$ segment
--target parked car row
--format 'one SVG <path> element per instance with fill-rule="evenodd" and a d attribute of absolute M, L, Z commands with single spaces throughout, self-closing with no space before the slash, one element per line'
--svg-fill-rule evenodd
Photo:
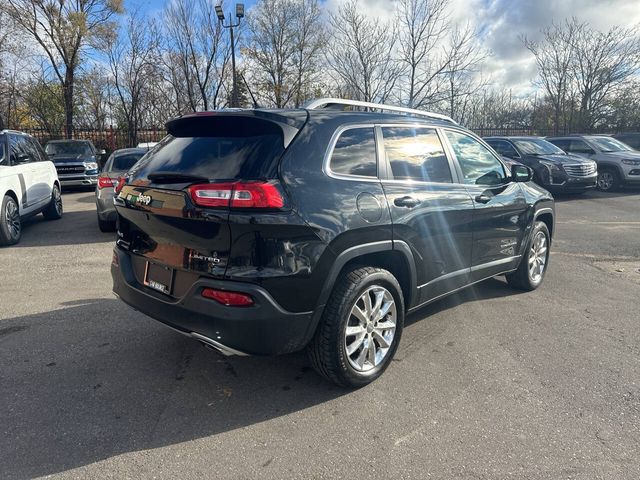
<path fill-rule="evenodd" d="M 534 169 L 534 181 L 552 192 L 563 193 L 582 192 L 596 187 L 605 192 L 615 190 L 624 185 L 640 185 L 640 152 L 617 139 L 607 135 L 569 135 L 565 136 L 541 138 L 537 137 L 489 137 L 485 139 L 495 150 L 510 161 L 524 164 Z M 633 138 L 631 133 L 622 138 Z"/>

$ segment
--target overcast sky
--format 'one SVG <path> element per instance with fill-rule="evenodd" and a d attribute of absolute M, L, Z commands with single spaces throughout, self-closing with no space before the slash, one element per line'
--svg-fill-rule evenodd
<path fill-rule="evenodd" d="M 451 0 L 452 17 L 463 25 L 469 22 L 481 32 L 483 46 L 492 52 L 493 56 L 486 62 L 485 68 L 494 83 L 508 88 L 512 88 L 515 94 L 523 94 L 531 89 L 531 83 L 536 75 L 536 69 L 532 57 L 522 44 L 519 38 L 523 35 L 533 39 L 538 39 L 540 29 L 554 21 L 560 22 L 575 15 L 580 21 L 587 21 L 595 27 L 604 30 L 616 25 L 630 27 L 640 25 L 640 0 Z M 388 17 L 393 8 L 394 0 L 361 0 L 365 10 L 371 14 Z M 126 0 L 127 9 L 138 6 L 151 12 L 159 11 L 168 0 Z M 321 0 L 332 10 L 348 0 Z M 247 9 L 256 3 L 256 0 L 244 0 Z M 227 0 L 227 5 L 232 5 L 236 2 Z"/>

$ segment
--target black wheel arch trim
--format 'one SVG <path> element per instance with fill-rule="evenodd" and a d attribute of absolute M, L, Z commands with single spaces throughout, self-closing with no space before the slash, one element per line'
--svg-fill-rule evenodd
<path fill-rule="evenodd" d="M 624 173 L 621 166 L 616 163 L 612 162 L 604 161 L 597 161 L 598 174 L 600 170 L 614 170 L 618 175 L 620 181 L 624 181 Z"/>
<path fill-rule="evenodd" d="M 349 262 L 368 254 L 392 251 L 398 251 L 404 256 L 409 269 L 410 287 L 409 285 L 410 298 L 405 298 L 405 306 L 407 310 L 411 307 L 415 299 L 417 299 L 417 277 L 413 255 L 409 246 L 406 242 L 399 240 L 385 240 L 354 246 L 346 249 L 337 256 L 331 269 L 324 282 L 306 337 L 307 343 L 311 339 L 315 332 L 334 285 L 340 273 Z"/>

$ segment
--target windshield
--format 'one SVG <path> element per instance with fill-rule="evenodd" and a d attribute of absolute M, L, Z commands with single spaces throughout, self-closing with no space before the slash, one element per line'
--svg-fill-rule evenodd
<path fill-rule="evenodd" d="M 599 150 L 605 153 L 627 151 L 633 150 L 629 146 L 613 138 L 609 137 L 589 137 L 589 141 L 597 146 Z"/>
<path fill-rule="evenodd" d="M 51 156 L 61 155 L 80 156 L 88 156 L 93 154 L 89 144 L 82 142 L 56 142 L 54 143 L 48 143 L 45 148 L 46 153 Z"/>
<path fill-rule="evenodd" d="M 545 140 L 539 139 L 527 139 L 525 140 L 521 139 L 519 140 L 512 140 L 519 150 L 526 155 L 565 155 L 565 152 L 553 144 Z"/>
<path fill-rule="evenodd" d="M 119 172 L 128 171 L 143 155 L 143 153 L 129 153 L 131 154 L 126 154 L 115 156 L 111 166 L 110 171 Z"/>

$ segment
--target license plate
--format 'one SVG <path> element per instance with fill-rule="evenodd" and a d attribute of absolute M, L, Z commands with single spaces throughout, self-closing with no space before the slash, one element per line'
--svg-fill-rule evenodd
<path fill-rule="evenodd" d="M 173 281 L 173 269 L 160 265 L 148 261 L 145 268 L 144 285 L 148 287 L 168 295 L 170 295 Z"/>

